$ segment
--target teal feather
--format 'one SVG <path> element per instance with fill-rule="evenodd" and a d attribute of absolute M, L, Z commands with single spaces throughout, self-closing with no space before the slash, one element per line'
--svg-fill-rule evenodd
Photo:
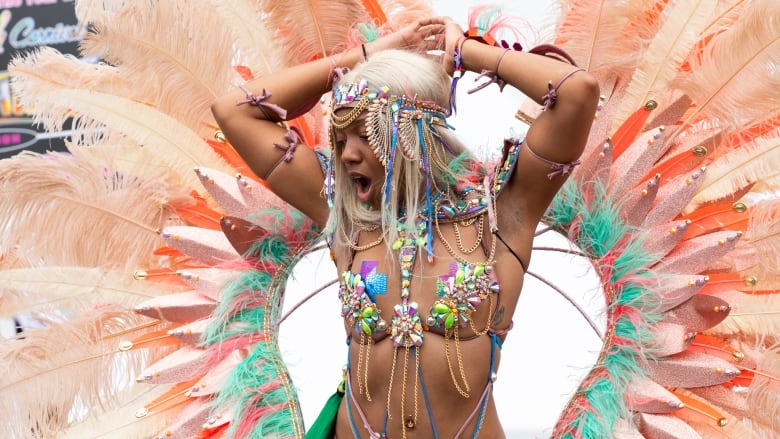
<path fill-rule="evenodd" d="M 558 231 L 570 231 L 569 238 L 593 260 L 601 277 L 606 296 L 611 298 L 607 311 L 613 326 L 611 335 L 607 339 L 598 363 L 576 392 L 573 401 L 561 417 L 555 431 L 563 432 L 560 437 L 595 438 L 612 437 L 614 426 L 619 419 L 632 420 L 625 402 L 625 395 L 633 378 L 647 374 L 641 367 L 648 353 L 646 347 L 650 339 L 650 326 L 660 318 L 655 311 L 658 300 L 651 287 L 658 284 L 649 268 L 655 258 L 644 250 L 642 232 L 622 221 L 620 214 L 620 205 L 608 196 L 603 185 L 597 182 L 584 186 L 586 193 L 572 180 L 568 180 L 555 198 L 545 215 L 544 222 Z M 585 400 L 579 404 L 574 400 L 579 397 Z"/>
<path fill-rule="evenodd" d="M 278 345 L 278 322 L 281 312 L 283 291 L 290 273 L 287 267 L 292 267 L 305 251 L 320 235 L 319 229 L 297 211 L 291 209 L 287 212 L 271 211 L 262 213 L 264 224 L 272 232 L 252 244 L 248 252 L 254 259 L 257 269 L 246 269 L 223 289 L 222 299 L 214 314 L 214 320 L 206 329 L 200 344 L 218 357 L 223 348 L 229 352 L 237 346 L 246 346 L 248 340 L 261 339 L 247 346 L 250 352 L 233 370 L 212 404 L 212 412 L 217 415 L 228 410 L 234 410 L 228 437 L 264 438 L 269 437 L 301 437 L 304 428 L 297 397 Z"/>
<path fill-rule="evenodd" d="M 378 39 L 381 35 L 379 28 L 373 23 L 358 23 L 355 27 L 355 32 L 356 30 L 359 39 L 366 43 L 372 42 Z"/>

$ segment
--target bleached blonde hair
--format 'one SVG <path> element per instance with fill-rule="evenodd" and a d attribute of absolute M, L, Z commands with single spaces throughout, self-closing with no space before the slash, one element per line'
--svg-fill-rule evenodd
<path fill-rule="evenodd" d="M 412 228 L 424 197 L 426 178 L 418 161 L 409 159 L 398 151 L 395 155 L 392 175 L 390 181 L 391 189 L 388 203 L 382 202 L 380 210 L 375 210 L 360 201 L 344 166 L 340 159 L 341 151 L 333 148 L 333 205 L 328 222 L 328 230 L 332 235 L 333 245 L 341 249 L 349 244 L 356 232 L 371 226 L 381 226 L 388 250 L 399 235 L 399 213 L 405 212 L 403 223 Z M 341 84 L 354 84 L 366 80 L 368 88 L 374 90 L 386 85 L 391 95 L 402 96 L 415 100 L 432 102 L 443 108 L 449 108 L 450 77 L 439 63 L 422 55 L 402 50 L 387 50 L 373 55 L 365 62 L 359 64 L 341 78 Z M 455 136 L 446 124 L 442 121 L 431 125 L 434 136 L 427 136 L 425 147 L 428 151 L 431 192 L 437 191 L 452 197 L 457 182 L 466 180 L 476 168 L 477 161 Z M 419 152 L 423 140 L 415 129 L 413 134 L 408 135 L 403 139 Z M 376 117 L 385 117 L 379 123 L 387 123 L 387 112 L 379 112 Z M 388 131 L 387 138 L 379 141 L 390 142 Z"/>

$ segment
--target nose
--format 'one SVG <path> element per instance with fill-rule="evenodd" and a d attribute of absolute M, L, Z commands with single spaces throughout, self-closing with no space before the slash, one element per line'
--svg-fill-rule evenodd
<path fill-rule="evenodd" d="M 361 149 L 359 143 L 356 139 L 351 136 L 348 136 L 344 144 L 341 156 L 341 160 L 346 163 L 355 164 L 360 163 L 363 158 Z"/>

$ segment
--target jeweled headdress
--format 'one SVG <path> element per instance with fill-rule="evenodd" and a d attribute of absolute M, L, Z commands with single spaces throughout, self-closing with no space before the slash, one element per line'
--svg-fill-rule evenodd
<path fill-rule="evenodd" d="M 391 95 L 387 86 L 380 87 L 374 90 L 369 88 L 366 80 L 355 83 L 343 83 L 335 85 L 333 92 L 331 119 L 331 126 L 338 129 L 344 128 L 356 120 L 364 111 L 369 111 L 366 123 L 370 145 L 383 165 L 387 166 L 388 160 L 395 145 L 391 141 L 396 140 L 404 156 L 411 160 L 420 160 L 423 156 L 416 144 L 427 143 L 435 133 L 432 129 L 433 125 L 445 126 L 448 114 L 444 108 L 433 102 L 402 96 Z M 347 114 L 337 115 L 335 110 L 347 107 L 352 108 Z M 385 114 L 387 118 L 379 118 L 379 114 Z M 426 136 L 423 143 L 419 135 Z"/>

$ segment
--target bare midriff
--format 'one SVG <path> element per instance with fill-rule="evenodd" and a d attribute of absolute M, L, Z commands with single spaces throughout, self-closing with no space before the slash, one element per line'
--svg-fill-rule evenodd
<path fill-rule="evenodd" d="M 497 376 L 500 359 L 500 346 L 509 328 L 522 283 L 522 271 L 512 257 L 507 258 L 502 249 L 495 252 L 496 260 L 508 261 L 501 264 L 485 260 L 488 252 L 479 249 L 456 260 L 440 240 L 434 240 L 434 259 L 430 262 L 422 252 L 416 256 L 411 272 L 409 302 L 415 302 L 423 325 L 422 342 L 419 346 L 401 346 L 393 342 L 390 327 L 394 306 L 401 302 L 401 277 L 396 252 L 390 251 L 383 245 L 356 252 L 351 263 L 338 266 L 341 271 L 358 272 L 364 261 L 376 262 L 375 272 L 387 275 L 385 292 L 371 295 L 382 319 L 387 322 L 387 330 L 366 333 L 350 318 L 344 318 L 349 341 L 349 366 L 347 395 L 342 401 L 337 420 L 337 437 L 344 439 L 353 437 L 372 438 L 371 434 L 364 424 L 368 424 L 373 432 L 384 434 L 389 438 L 475 437 L 504 438 L 504 433 L 498 418 L 492 396 L 492 382 Z M 431 315 L 436 304 L 441 298 L 441 286 L 436 284 L 453 272 L 453 266 L 465 260 L 469 268 L 487 262 L 490 277 L 501 282 L 501 293 L 497 285 L 485 293 L 466 320 L 454 325 L 434 324 Z M 478 239 L 475 226 L 461 229 L 461 240 L 466 248 Z M 378 232 L 366 232 L 358 244 L 377 241 Z M 449 227 L 441 229 L 445 241 L 455 243 L 454 232 Z M 517 270 L 517 276 L 498 276 L 498 274 Z M 487 242 L 495 238 L 485 233 Z"/>

